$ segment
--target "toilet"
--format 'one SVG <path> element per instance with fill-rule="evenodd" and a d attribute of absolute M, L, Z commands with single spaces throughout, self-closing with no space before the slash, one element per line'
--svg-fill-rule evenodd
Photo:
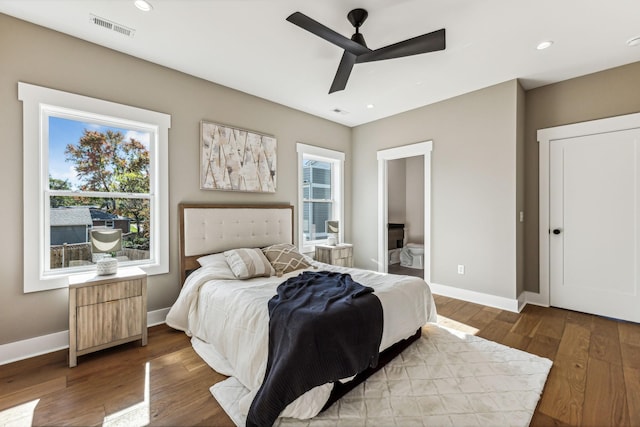
<path fill-rule="evenodd" d="M 424 269 L 424 244 L 407 243 L 402 249 L 400 253 L 400 265 L 406 267 L 418 269 Z"/>

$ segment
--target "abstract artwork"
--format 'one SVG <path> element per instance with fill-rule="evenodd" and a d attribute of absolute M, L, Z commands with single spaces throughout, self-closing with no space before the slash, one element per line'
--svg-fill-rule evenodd
<path fill-rule="evenodd" d="M 201 153 L 200 176 L 200 189 L 275 193 L 276 189 L 277 142 L 275 137 L 204 121 L 201 121 Z"/>

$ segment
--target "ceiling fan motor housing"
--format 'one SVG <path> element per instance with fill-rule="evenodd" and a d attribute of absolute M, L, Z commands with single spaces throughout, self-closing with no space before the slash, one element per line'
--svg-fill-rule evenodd
<path fill-rule="evenodd" d="M 359 27 L 364 23 L 368 16 L 368 12 L 364 9 L 357 8 L 352 10 L 348 13 L 347 18 L 351 24 L 355 27 L 357 32 Z"/>

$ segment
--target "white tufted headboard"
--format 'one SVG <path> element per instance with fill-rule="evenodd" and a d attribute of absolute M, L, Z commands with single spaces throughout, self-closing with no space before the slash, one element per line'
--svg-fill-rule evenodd
<path fill-rule="evenodd" d="M 179 204 L 180 224 L 180 253 L 181 279 L 183 284 L 189 271 L 199 267 L 196 260 L 200 256 L 236 248 L 259 248 L 279 243 L 293 243 L 293 205 L 231 205 L 185 204 Z"/>

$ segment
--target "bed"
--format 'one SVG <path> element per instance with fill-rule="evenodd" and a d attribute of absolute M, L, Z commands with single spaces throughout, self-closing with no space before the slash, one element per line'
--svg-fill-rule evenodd
<path fill-rule="evenodd" d="M 382 308 L 382 328 L 377 366 L 368 368 L 354 376 L 314 387 L 287 406 L 279 416 L 305 419 L 313 417 L 381 367 L 420 336 L 422 325 L 436 321 L 435 305 L 428 284 L 417 277 L 389 275 L 365 270 L 327 265 L 302 256 L 303 264 L 291 271 L 274 260 L 268 259 L 279 271 L 239 280 L 238 272 L 229 254 L 236 255 L 235 249 L 256 248 L 294 247 L 293 207 L 289 205 L 227 206 L 200 204 L 181 204 L 179 208 L 180 222 L 180 267 L 183 286 L 180 295 L 167 316 L 167 324 L 190 335 L 193 348 L 212 368 L 221 374 L 234 377 L 251 392 L 240 402 L 241 410 L 248 411 L 264 380 L 269 354 L 270 313 L 267 304 L 276 294 L 279 285 L 312 272 L 329 272 L 321 274 L 348 274 L 356 282 L 372 289 Z M 301 255 L 294 250 L 294 259 Z"/>

